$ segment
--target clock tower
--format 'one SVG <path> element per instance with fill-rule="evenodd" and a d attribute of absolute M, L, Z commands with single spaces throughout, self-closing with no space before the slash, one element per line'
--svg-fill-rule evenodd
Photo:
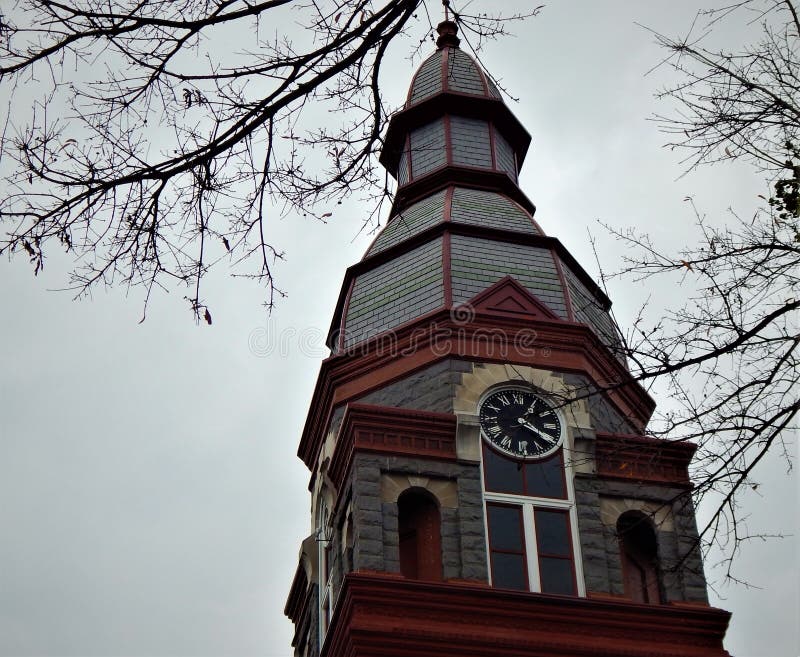
<path fill-rule="evenodd" d="M 323 362 L 298 452 L 310 471 L 311 533 L 304 541 L 285 611 L 295 626 L 295 657 L 555 656 L 721 657 L 729 613 L 709 607 L 687 472 L 694 446 L 650 438 L 644 432 L 655 403 L 630 375 L 609 310 L 611 302 L 557 238 L 546 235 L 534 219 L 535 208 L 516 183 L 531 140 L 484 71 L 459 46 L 456 24 L 440 23 L 437 49 L 414 74 L 405 106 L 391 118 L 381 161 L 399 185 L 390 218 L 360 261 L 347 270 L 327 341 L 332 355 Z"/>

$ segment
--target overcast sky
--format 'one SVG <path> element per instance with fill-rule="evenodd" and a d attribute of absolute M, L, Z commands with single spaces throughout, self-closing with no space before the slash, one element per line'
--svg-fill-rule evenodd
<path fill-rule="evenodd" d="M 346 267 L 360 259 L 372 236 L 358 233 L 368 208 L 352 204 L 340 207 L 327 225 L 296 217 L 273 223 L 269 239 L 286 251 L 287 260 L 276 267 L 279 284 L 288 294 L 270 318 L 260 308 L 262 291 L 221 274 L 208 280 L 205 296 L 215 319 L 212 327 L 194 325 L 181 290 L 156 295 L 141 325 L 142 298 L 139 290 L 98 291 L 91 300 L 73 302 L 68 294 L 51 291 L 64 285 L 69 260 L 53 254 L 36 280 L 24 260 L 0 264 L 0 649 L 2 655 L 80 656 L 290 656 L 291 626 L 282 613 L 302 538 L 309 533 L 308 473 L 295 454 L 320 362 L 328 354 L 322 345 Z M 548 234 L 559 237 L 588 271 L 595 273 L 586 227 L 598 234 L 604 266 L 615 267 L 618 245 L 598 232 L 595 220 L 650 231 L 661 244 L 677 246 L 694 240 L 693 217 L 684 198 L 691 194 L 702 212 L 722 221 L 729 206 L 750 214 L 765 186 L 744 166 L 719 167 L 681 178 L 680 154 L 661 148 L 664 139 L 648 116 L 667 109 L 652 99 L 664 77 L 644 74 L 664 56 L 637 22 L 677 36 L 687 30 L 693 21 L 696 2 L 643 3 L 560 0 L 515 30 L 519 37 L 488 46 L 483 61 L 521 101 L 511 107 L 534 138 L 520 183 L 539 209 L 535 217 Z M 799 654 L 797 540 L 793 537 L 744 546 L 735 571 L 755 587 L 721 586 L 711 593 L 713 604 L 734 612 L 726 646 L 737 657 L 793 657 Z M 762 484 L 742 510 L 753 531 L 797 534 L 799 482 L 774 460 L 756 473 Z M 609 291 L 623 326 L 648 291 L 657 304 L 677 301 L 680 290 L 638 289 L 618 282 Z M 382 86 L 390 101 L 400 103 L 416 66 L 396 48 Z M 745 43 L 746 28 L 728 28 L 719 37 L 735 48 Z M 707 563 L 709 581 L 722 584 L 712 556 Z"/>

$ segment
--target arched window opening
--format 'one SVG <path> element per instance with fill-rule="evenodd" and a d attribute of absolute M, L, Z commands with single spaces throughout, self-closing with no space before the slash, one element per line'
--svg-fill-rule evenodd
<path fill-rule="evenodd" d="M 398 500 L 398 520 L 400 563 L 400 571 L 403 576 L 414 579 L 438 581 L 442 579 L 441 534 L 441 521 L 438 505 L 430 495 L 422 491 L 410 490 L 403 493 Z"/>
<path fill-rule="evenodd" d="M 634 602 L 656 604 L 662 602 L 656 535 L 652 522 L 646 515 L 640 512 L 629 512 L 622 515 L 617 522 L 617 528 L 619 539 L 625 592 Z"/>

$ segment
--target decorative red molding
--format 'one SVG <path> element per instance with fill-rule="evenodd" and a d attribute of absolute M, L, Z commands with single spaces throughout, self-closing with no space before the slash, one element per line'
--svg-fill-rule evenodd
<path fill-rule="evenodd" d="M 473 310 L 479 312 L 489 312 L 508 317 L 535 319 L 560 320 L 548 307 L 513 278 L 509 275 L 502 279 L 484 291 L 472 298 L 469 303 Z"/>
<path fill-rule="evenodd" d="M 443 291 L 444 302 L 446 307 L 453 307 L 451 265 L 452 246 L 451 245 L 451 236 L 449 232 L 444 232 L 442 239 L 442 269 Z"/>
<path fill-rule="evenodd" d="M 691 487 L 688 466 L 697 447 L 694 443 L 671 441 L 644 436 L 598 433 L 596 441 L 596 454 L 597 472 L 598 476 L 657 483 L 663 483 L 685 487 Z"/>
<path fill-rule="evenodd" d="M 501 590 L 466 584 L 432 583 L 385 577 L 377 574 L 352 573 L 346 576 L 322 652 L 323 657 L 562 657 L 730 657 L 722 643 L 730 614 L 719 609 L 645 605 L 622 601 L 600 600 Z"/>
<path fill-rule="evenodd" d="M 395 330 L 388 342 L 383 334 L 358 345 L 357 352 L 331 357 L 323 362 L 297 454 L 312 471 L 334 408 L 445 358 L 455 358 L 485 362 L 502 362 L 584 374 L 601 390 L 624 417 L 628 418 L 636 431 L 642 431 L 655 407 L 654 401 L 604 345 L 588 326 L 564 321 L 511 317 L 492 312 L 477 312 L 469 323 L 458 323 L 452 319 L 449 308 L 428 314 Z"/>
<path fill-rule="evenodd" d="M 284 610 L 284 614 L 293 622 L 295 631 L 291 645 L 296 646 L 307 639 L 310 616 L 309 607 L 313 599 L 312 590 L 307 580 L 305 569 L 301 563 L 296 571 Z"/>
<path fill-rule="evenodd" d="M 308 583 L 304 566 L 301 562 L 297 568 L 293 579 L 289 594 L 284 610 L 284 614 L 295 624 L 299 618 L 307 596 L 308 587 Z"/>
<path fill-rule="evenodd" d="M 456 416 L 451 414 L 350 403 L 345 412 L 328 472 L 329 476 L 336 487 L 340 488 L 350 469 L 354 453 L 358 451 L 398 454 L 422 455 L 435 458 L 456 459 Z"/>

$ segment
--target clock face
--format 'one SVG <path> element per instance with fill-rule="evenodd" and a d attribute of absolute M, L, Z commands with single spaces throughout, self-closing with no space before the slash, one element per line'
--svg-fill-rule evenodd
<path fill-rule="evenodd" d="M 501 389 L 491 393 L 481 403 L 479 412 L 480 424 L 484 438 L 499 450 L 513 457 L 525 459 L 543 458 L 553 452 L 562 444 L 562 425 L 557 413 L 549 403 L 529 389 L 515 387 Z"/>

